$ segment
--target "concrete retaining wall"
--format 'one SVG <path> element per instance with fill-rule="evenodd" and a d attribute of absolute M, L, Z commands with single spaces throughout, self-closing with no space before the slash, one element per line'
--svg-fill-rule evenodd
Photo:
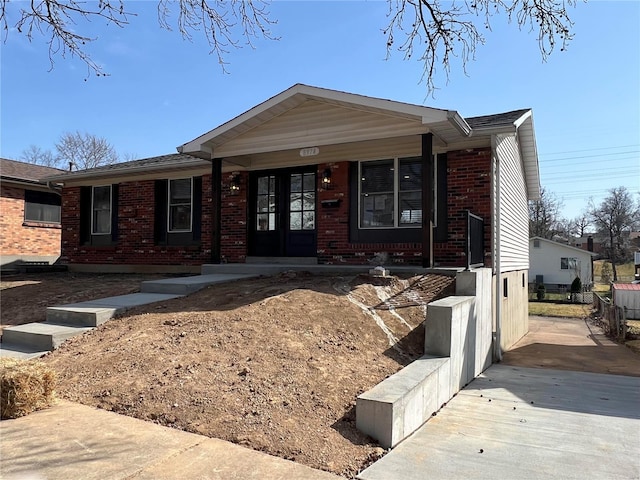
<path fill-rule="evenodd" d="M 385 448 L 392 448 L 422 425 L 462 388 L 491 364 L 492 354 L 492 320 L 491 295 L 492 277 L 490 269 L 480 269 L 468 272 L 459 272 L 456 277 L 457 296 L 449 297 L 428 304 L 425 324 L 425 355 L 419 359 L 358 397 L 356 404 L 356 425 L 358 429 L 374 438 Z"/>

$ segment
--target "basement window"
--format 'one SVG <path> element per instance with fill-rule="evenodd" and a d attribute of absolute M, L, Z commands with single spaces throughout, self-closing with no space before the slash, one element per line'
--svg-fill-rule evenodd
<path fill-rule="evenodd" d="M 503 296 L 504 298 L 508 298 L 508 280 L 509 279 L 505 278 L 503 280 Z"/>

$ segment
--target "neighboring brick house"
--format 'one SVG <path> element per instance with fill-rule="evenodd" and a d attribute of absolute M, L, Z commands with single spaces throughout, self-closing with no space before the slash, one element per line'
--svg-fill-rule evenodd
<path fill-rule="evenodd" d="M 196 269 L 205 263 L 288 262 L 294 263 L 419 265 L 426 267 L 465 267 L 471 264 L 489 266 L 497 273 L 495 289 L 506 314 L 527 315 L 528 225 L 528 200 L 538 198 L 540 186 L 532 114 L 529 109 L 465 119 L 456 112 L 357 95 L 298 84 L 209 132 L 177 148 L 180 153 L 63 174 L 52 179 L 64 183 L 62 211 L 62 256 L 71 269 L 141 270 L 154 267 L 169 271 Z"/>
<path fill-rule="evenodd" d="M 52 263 L 58 259 L 61 250 L 60 193 L 50 189 L 43 178 L 62 173 L 62 170 L 1 158 L 0 163 L 0 261 L 3 270 L 27 261 L 44 261 Z"/>

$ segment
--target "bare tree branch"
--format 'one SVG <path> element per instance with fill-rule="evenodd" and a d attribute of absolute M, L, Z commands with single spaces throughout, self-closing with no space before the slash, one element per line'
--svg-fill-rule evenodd
<path fill-rule="evenodd" d="M 110 165 L 119 161 L 119 157 L 113 146 L 104 138 L 89 134 L 76 131 L 64 133 L 56 144 L 56 149 L 61 160 L 68 162 L 73 165 L 76 169 L 81 170 L 104 165 Z"/>
<path fill-rule="evenodd" d="M 572 38 L 570 31 L 573 25 L 567 13 L 567 6 L 574 6 L 577 0 L 466 0 L 459 3 L 439 0 L 388 0 L 388 23 L 383 32 L 387 39 L 387 59 L 391 56 L 394 49 L 403 53 L 405 59 L 411 59 L 417 51 L 420 61 L 424 63 L 423 78 L 429 92 L 433 93 L 436 89 L 435 80 L 439 67 L 443 69 L 448 83 L 453 57 L 459 58 L 465 75 L 468 62 L 474 60 L 477 46 L 484 44 L 485 38 L 477 26 L 482 25 L 486 30 L 491 28 L 490 19 L 497 15 L 506 14 L 510 22 L 514 21 L 521 28 L 527 28 L 531 31 L 537 31 L 539 46 L 543 60 L 547 59 L 557 44 L 561 43 L 561 51 L 566 49 L 568 43 Z M 396 37 L 402 37 L 398 43 Z"/>

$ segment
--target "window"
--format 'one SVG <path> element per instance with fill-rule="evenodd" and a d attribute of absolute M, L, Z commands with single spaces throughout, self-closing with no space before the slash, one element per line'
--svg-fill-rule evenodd
<path fill-rule="evenodd" d="M 577 265 L 577 259 L 575 258 L 568 258 L 562 257 L 561 260 L 561 269 L 563 270 L 572 269 L 576 269 Z"/>
<path fill-rule="evenodd" d="M 538 239 L 534 239 L 533 244 L 534 248 L 540 248 L 540 240 Z"/>
<path fill-rule="evenodd" d="M 192 223 L 192 178 L 169 180 L 168 185 L 168 232 L 187 232 L 191 231 Z"/>
<path fill-rule="evenodd" d="M 418 157 L 413 158 L 395 159 L 361 162 L 359 176 L 360 202 L 359 206 L 360 228 L 385 228 L 408 227 L 420 227 L 422 223 L 422 160 Z"/>
<path fill-rule="evenodd" d="M 52 192 L 46 192 L 29 190 L 25 190 L 25 203 L 24 218 L 25 222 L 56 223 L 61 223 L 61 201 L 60 196 Z"/>
<path fill-rule="evenodd" d="M 505 278 L 503 280 L 503 296 L 504 298 L 508 298 L 508 280 L 509 279 Z"/>
<path fill-rule="evenodd" d="M 111 233 L 111 185 L 105 186 L 92 187 L 92 208 L 91 229 L 92 235 L 107 235 Z"/>

